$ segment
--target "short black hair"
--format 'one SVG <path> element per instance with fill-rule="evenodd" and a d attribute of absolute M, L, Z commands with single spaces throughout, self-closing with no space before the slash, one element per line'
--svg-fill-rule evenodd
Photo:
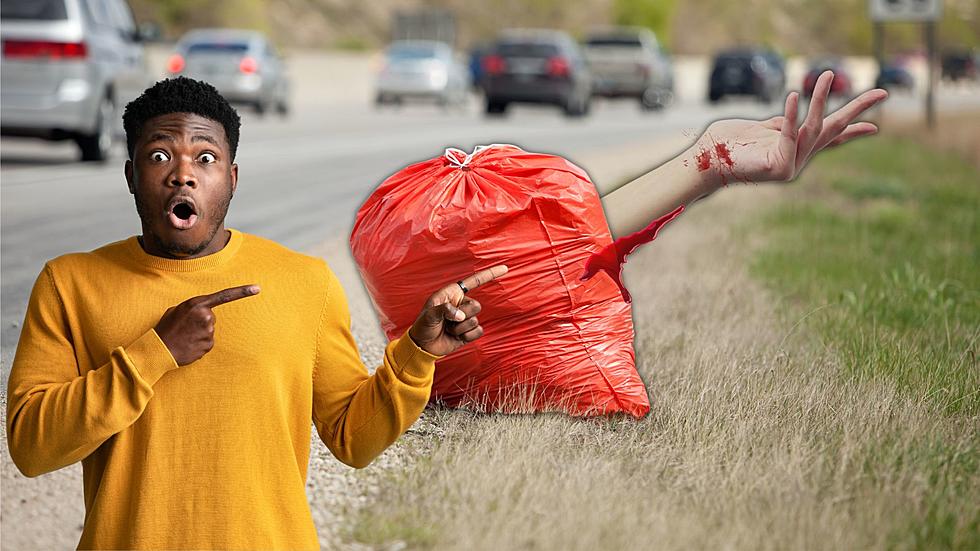
<path fill-rule="evenodd" d="M 127 146 L 130 159 L 134 157 L 135 146 L 146 121 L 158 116 L 174 113 L 191 113 L 210 119 L 221 124 L 224 128 L 230 150 L 231 160 L 234 161 L 237 151 L 241 121 L 237 112 L 213 86 L 205 82 L 181 76 L 159 81 L 145 91 L 138 97 L 126 105 L 123 120 L 127 141 Z"/>

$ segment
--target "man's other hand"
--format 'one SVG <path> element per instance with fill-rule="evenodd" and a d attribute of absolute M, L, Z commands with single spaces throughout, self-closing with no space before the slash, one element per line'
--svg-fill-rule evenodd
<path fill-rule="evenodd" d="M 482 310 L 479 302 L 465 295 L 462 287 L 457 283 L 451 283 L 438 290 L 428 298 L 422 311 L 415 322 L 409 330 L 409 335 L 418 346 L 430 354 L 441 356 L 449 354 L 467 343 L 475 340 L 484 334 L 476 316 Z M 506 274 L 509 269 L 504 265 L 499 265 L 478 272 L 462 280 L 462 285 L 471 290 Z"/>
<path fill-rule="evenodd" d="M 180 366 L 187 365 L 199 359 L 214 347 L 214 336 L 215 316 L 212 309 L 223 304 L 258 294 L 260 290 L 257 285 L 246 285 L 227 289 L 211 294 L 193 297 L 167 310 L 154 329 Z"/>

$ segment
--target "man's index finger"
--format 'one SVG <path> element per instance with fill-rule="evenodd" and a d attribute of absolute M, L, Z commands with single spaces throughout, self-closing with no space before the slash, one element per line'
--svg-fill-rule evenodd
<path fill-rule="evenodd" d="M 252 296 L 259 293 L 260 289 L 257 285 L 245 285 L 226 289 L 207 295 L 202 295 L 200 303 L 211 308 L 233 301 Z"/>
<path fill-rule="evenodd" d="M 505 265 L 499 265 L 479 271 L 462 280 L 465 286 L 469 291 L 504 275 L 508 272 L 508 267 Z"/>

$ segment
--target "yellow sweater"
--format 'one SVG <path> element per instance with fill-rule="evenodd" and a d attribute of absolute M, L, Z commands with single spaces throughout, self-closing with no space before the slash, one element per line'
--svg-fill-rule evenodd
<path fill-rule="evenodd" d="M 429 397 L 435 357 L 419 348 L 406 334 L 387 345 L 383 364 L 369 377 L 350 332 L 350 316 L 342 286 L 324 261 L 296 253 L 265 239 L 231 230 L 231 239 L 220 252 L 193 260 L 170 260 L 146 254 L 134 237 L 85 253 L 65 255 L 47 263 L 34 286 L 8 384 L 7 434 L 11 457 L 22 473 L 31 478 L 82 461 L 86 515 L 79 548 L 319 549 L 318 540 L 305 492 L 312 423 L 334 456 L 350 466 L 364 467 L 403 433 L 419 416 Z M 253 282 L 261 286 L 261 294 L 215 307 L 215 348 L 193 363 L 180 368 L 153 329 L 166 309 L 191 297 Z"/>

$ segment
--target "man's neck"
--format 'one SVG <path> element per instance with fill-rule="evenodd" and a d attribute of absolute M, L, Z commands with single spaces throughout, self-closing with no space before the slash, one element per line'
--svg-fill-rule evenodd
<path fill-rule="evenodd" d="M 173 255 L 161 249 L 148 249 L 144 235 L 137 236 L 137 239 L 143 251 L 150 255 L 163 258 L 178 260 L 187 260 L 204 257 L 219 252 L 227 245 L 231 238 L 231 232 L 222 226 L 219 232 L 208 246 L 200 252 L 193 255 L 183 256 Z M 224 240 L 220 239 L 217 235 L 224 235 Z M 214 246 L 219 243 L 221 246 Z"/>

